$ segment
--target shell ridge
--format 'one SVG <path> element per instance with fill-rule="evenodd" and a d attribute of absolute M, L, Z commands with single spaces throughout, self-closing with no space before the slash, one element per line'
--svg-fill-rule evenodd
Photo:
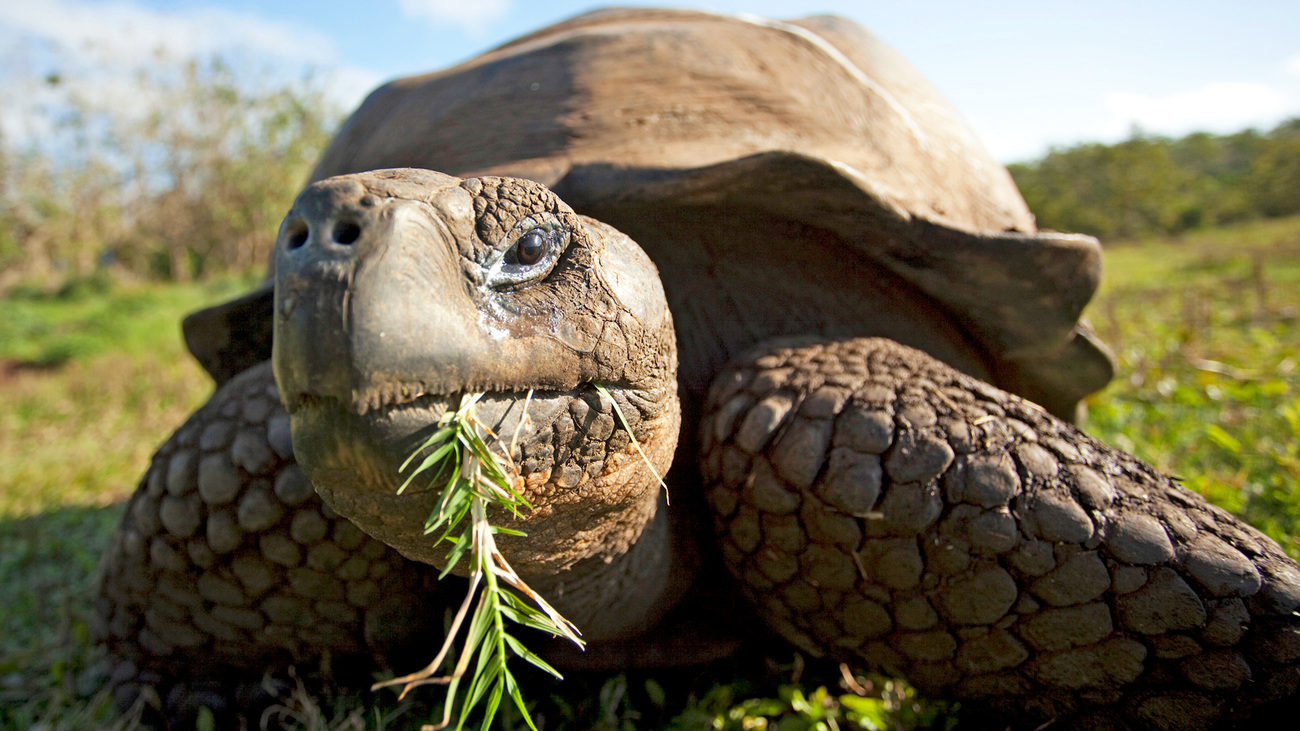
<path fill-rule="evenodd" d="M 909 131 L 916 140 L 922 151 L 928 151 L 927 139 L 914 118 L 900 102 L 888 91 L 865 73 L 837 48 L 812 30 L 786 22 L 768 19 L 745 13 L 730 16 L 755 26 L 782 31 L 797 37 L 813 46 L 844 68 L 855 80 L 881 99 L 902 120 Z"/>

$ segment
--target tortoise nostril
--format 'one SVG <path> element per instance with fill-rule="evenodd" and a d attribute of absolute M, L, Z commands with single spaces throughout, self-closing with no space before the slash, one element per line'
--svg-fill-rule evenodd
<path fill-rule="evenodd" d="M 333 238 L 336 243 L 343 245 L 349 245 L 355 242 L 359 238 L 361 231 L 360 227 L 356 224 L 351 222 L 340 222 L 335 225 L 333 232 Z"/>
<path fill-rule="evenodd" d="M 290 224 L 287 234 L 287 243 L 290 250 L 297 249 L 304 245 L 308 239 L 310 230 L 306 223 L 299 218 Z"/>

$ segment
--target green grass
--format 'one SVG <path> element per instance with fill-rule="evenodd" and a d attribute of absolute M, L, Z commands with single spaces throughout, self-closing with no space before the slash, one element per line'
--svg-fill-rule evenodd
<path fill-rule="evenodd" d="M 111 505 L 127 497 L 153 450 L 212 390 L 211 382 L 184 349 L 179 326 L 181 315 L 244 288 L 240 281 L 215 285 L 123 286 L 59 296 L 0 299 L 0 519 L 27 516 L 62 506 Z"/>
<path fill-rule="evenodd" d="M 180 344 L 180 316 L 248 290 L 256 281 L 248 278 L 228 278 L 205 283 L 163 285 L 139 283 L 121 283 L 106 274 L 71 282 L 52 294 L 36 290 L 17 290 L 0 300 L 0 359 L 19 362 L 29 368 L 54 367 L 74 361 L 85 362 L 106 353 L 144 354 L 161 347 L 172 351 Z"/>
<path fill-rule="evenodd" d="M 153 449 L 211 392 L 211 382 L 185 354 L 177 326 L 182 314 L 244 288 L 244 283 L 131 286 L 90 280 L 53 297 L 19 293 L 0 303 L 0 607 L 0 728 L 109 728 L 111 716 L 85 635 L 91 582 L 100 553 Z M 1087 314 L 1121 360 L 1117 379 L 1091 401 L 1087 429 L 1107 442 L 1134 452 L 1262 528 L 1296 556 L 1300 521 L 1300 218 L 1111 246 L 1107 252 L 1107 281 Z M 573 674 L 560 685 L 533 685 L 550 729 L 562 720 L 571 728 L 781 728 L 942 727 L 953 719 L 942 705 L 918 702 L 908 687 L 874 675 L 854 678 L 868 695 L 851 694 L 835 669 L 790 658 L 738 658 L 729 666 L 682 673 Z M 292 708 L 304 728 L 415 728 L 430 718 L 386 700 L 371 708 L 358 696 L 314 698 L 296 693 Z"/>
<path fill-rule="evenodd" d="M 1111 387 L 1091 399 L 1087 431 L 1182 479 L 1183 484 L 1241 516 L 1277 540 L 1292 556 L 1300 557 L 1300 325 L 1300 219 L 1283 219 L 1185 236 L 1180 240 L 1158 239 L 1111 247 L 1107 252 L 1105 284 L 1088 313 L 1103 339 L 1114 347 L 1120 366 Z"/>
<path fill-rule="evenodd" d="M 87 642 L 88 599 L 99 556 L 120 516 L 120 503 L 131 493 L 153 450 L 211 391 L 211 382 L 184 352 L 177 317 L 235 286 L 118 286 L 101 281 L 92 287 L 73 287 L 56 296 L 25 294 L 0 301 L 0 605 L 6 609 L 0 614 L 0 728 L 94 728 L 110 723 L 106 696 L 83 697 L 95 687 L 94 654 Z"/>

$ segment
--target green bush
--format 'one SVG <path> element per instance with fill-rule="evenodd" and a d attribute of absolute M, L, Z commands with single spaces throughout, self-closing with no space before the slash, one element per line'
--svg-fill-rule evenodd
<path fill-rule="evenodd" d="M 1148 136 L 1136 131 L 1128 140 L 1112 145 L 1090 143 L 1052 151 L 1040 160 L 1008 166 L 1017 184 L 1042 228 L 1088 233 L 1106 239 L 1168 234 L 1261 218 L 1300 214 L 1300 119 L 1293 119 L 1264 134 L 1250 130 L 1220 137 L 1200 132 L 1177 139 Z"/>
<path fill-rule="evenodd" d="M 109 109 L 69 92 L 63 93 L 53 141 L 16 150 L 0 147 L 0 292 L 24 283 L 48 289 L 107 270 L 156 279 L 183 280 L 230 272 L 245 273 L 264 267 L 278 224 L 333 131 L 339 115 L 328 103 L 315 80 L 257 86 L 219 60 L 181 62 L 162 60 L 140 71 L 134 87 L 142 96 L 135 110 Z M 58 92 L 63 82 L 53 76 L 49 82 Z"/>

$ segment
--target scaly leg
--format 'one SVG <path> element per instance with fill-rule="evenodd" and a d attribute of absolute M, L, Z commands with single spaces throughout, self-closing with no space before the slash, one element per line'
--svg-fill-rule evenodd
<path fill-rule="evenodd" d="M 1131 456 L 1107 447 L 1033 405 L 886 339 L 862 339 L 758 349 L 716 379 L 702 426 L 702 468 L 725 560 L 769 624 L 806 651 L 857 661 L 905 675 L 924 692 L 986 704 L 1018 725 L 1096 728 L 1201 728 L 1246 722 L 1273 701 L 1295 697 L 1300 683 L 1300 568 L 1269 538 Z"/>
<path fill-rule="evenodd" d="M 283 670 L 294 662 L 316 668 L 324 656 L 332 656 L 335 667 L 373 668 L 417 636 L 421 626 L 441 627 L 439 608 L 429 604 L 434 573 L 366 535 L 324 505 L 294 460 L 287 417 L 281 407 L 269 364 L 261 364 L 229 381 L 158 450 L 103 558 L 96 604 L 97 632 L 113 659 L 112 681 L 118 706 L 129 706 L 142 692 L 157 700 L 164 717 L 179 728 L 190 724 L 201 705 L 227 717 L 254 704 L 263 673 Z"/>

